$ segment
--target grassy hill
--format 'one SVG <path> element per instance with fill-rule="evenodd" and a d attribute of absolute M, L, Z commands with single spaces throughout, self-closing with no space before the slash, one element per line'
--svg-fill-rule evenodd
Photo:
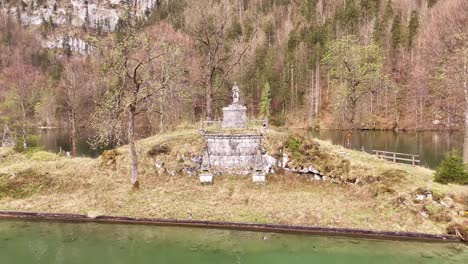
<path fill-rule="evenodd" d="M 126 146 L 105 153 L 97 159 L 83 158 L 69 158 L 42 151 L 24 154 L 2 148 L 0 152 L 0 210 L 78 213 L 93 215 L 119 215 L 145 217 L 293 224 L 436 233 L 446 233 L 447 226 L 453 223 L 467 224 L 468 186 L 438 184 L 433 181 L 433 171 L 421 167 L 390 163 L 361 152 L 345 149 L 327 142 L 313 139 L 303 132 L 269 131 L 265 138 L 265 146 L 269 154 L 275 156 L 281 148 L 292 158 L 291 167 L 312 165 L 328 175 L 330 180 L 312 180 L 311 176 L 301 175 L 280 169 L 268 177 L 267 184 L 263 186 L 252 184 L 250 177 L 228 175 L 215 177 L 214 186 L 200 186 L 193 159 L 202 154 L 204 146 L 204 140 L 197 130 L 184 130 L 143 139 L 137 143 L 140 161 L 141 179 L 141 189 L 135 192 L 131 187 L 128 151 Z M 291 139 L 297 140 L 299 144 L 291 145 Z"/>

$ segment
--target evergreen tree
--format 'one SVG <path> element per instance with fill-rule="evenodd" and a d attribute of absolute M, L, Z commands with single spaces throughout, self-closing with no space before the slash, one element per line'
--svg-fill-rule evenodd
<path fill-rule="evenodd" d="M 463 162 L 463 160 L 456 150 L 452 150 L 451 152 L 447 153 L 436 170 L 435 175 L 435 181 L 445 184 L 450 183 L 468 184 L 468 174 L 466 171 L 466 166 Z"/>
<path fill-rule="evenodd" d="M 412 11 L 410 19 L 408 26 L 408 47 L 411 48 L 413 47 L 413 41 L 418 31 L 419 25 L 419 16 L 417 12 L 418 11 Z"/>
<path fill-rule="evenodd" d="M 392 48 L 397 49 L 401 43 L 402 41 L 402 35 L 401 20 L 401 16 L 399 15 L 395 15 L 392 26 L 391 31 L 392 44 Z"/>
<path fill-rule="evenodd" d="M 270 111 L 271 95 L 271 91 L 270 86 L 268 82 L 266 82 L 262 90 L 262 95 L 260 105 L 260 112 L 261 112 L 263 116 L 268 118 L 270 115 Z"/>

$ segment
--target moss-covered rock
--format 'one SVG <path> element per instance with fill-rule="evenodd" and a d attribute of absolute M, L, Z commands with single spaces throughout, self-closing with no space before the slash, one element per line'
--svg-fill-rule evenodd
<path fill-rule="evenodd" d="M 285 152 L 291 159 L 289 167 L 298 169 L 303 168 L 307 168 L 311 166 L 319 170 L 327 176 L 334 178 L 340 178 L 345 180 L 349 177 L 354 178 L 358 177 L 349 175 L 351 164 L 349 160 L 339 155 L 324 148 L 317 142 L 311 139 L 307 139 L 301 136 L 295 136 L 290 136 L 286 137 L 282 144 L 276 144 L 280 146 L 278 147 L 285 146 L 281 151 Z M 274 152 L 272 156 L 276 156 Z"/>

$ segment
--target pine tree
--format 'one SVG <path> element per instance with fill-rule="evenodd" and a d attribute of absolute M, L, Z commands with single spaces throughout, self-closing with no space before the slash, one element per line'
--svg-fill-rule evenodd
<path fill-rule="evenodd" d="M 452 152 L 447 153 L 436 170 L 435 175 L 435 181 L 445 184 L 450 183 L 468 184 L 468 174 L 464 163 L 462 158 L 455 149 L 451 151 Z"/>
<path fill-rule="evenodd" d="M 261 112 L 263 116 L 268 118 L 270 115 L 270 111 L 271 95 L 271 91 L 270 86 L 268 82 L 266 82 L 262 90 L 262 93 L 260 105 L 260 112 Z"/>
<path fill-rule="evenodd" d="M 411 48 L 413 47 L 413 41 L 418 31 L 419 25 L 419 16 L 417 12 L 418 11 L 412 11 L 410 19 L 408 26 L 408 47 Z"/>
<path fill-rule="evenodd" d="M 399 15 L 395 15 L 392 26 L 391 31 L 392 43 L 392 47 L 395 49 L 397 49 L 401 43 L 402 39 L 401 17 L 400 15 Z"/>

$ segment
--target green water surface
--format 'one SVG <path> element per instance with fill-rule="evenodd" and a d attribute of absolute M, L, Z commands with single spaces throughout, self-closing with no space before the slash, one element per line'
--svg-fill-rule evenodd
<path fill-rule="evenodd" d="M 267 233 L 225 230 L 151 226 L 84 223 L 56 223 L 46 222 L 0 221 L 0 264 L 47 263 L 85 263 L 89 264 L 96 263 L 172 263 L 266 263 L 270 264 L 319 263 L 323 264 L 336 263 L 468 263 L 468 247 L 462 244 L 452 243 L 435 243 L 407 242 L 331 237 Z"/>

